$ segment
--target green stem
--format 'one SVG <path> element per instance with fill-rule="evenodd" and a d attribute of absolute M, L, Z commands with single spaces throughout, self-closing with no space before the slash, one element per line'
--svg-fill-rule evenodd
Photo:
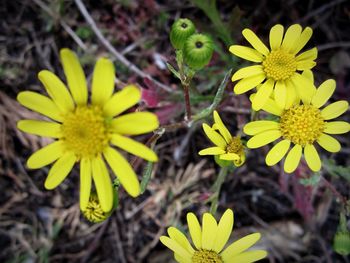
<path fill-rule="evenodd" d="M 216 213 L 218 205 L 218 201 L 220 193 L 221 187 L 228 173 L 228 167 L 222 167 L 214 184 L 212 187 L 213 193 L 214 191 L 213 196 L 210 209 L 210 212 L 213 216 Z"/>
<path fill-rule="evenodd" d="M 229 70 L 226 74 L 217 91 L 214 99 L 211 105 L 194 116 L 193 117 L 193 121 L 197 121 L 206 117 L 210 115 L 217 107 L 221 101 L 226 87 L 231 76 L 232 72 L 232 70 Z"/>

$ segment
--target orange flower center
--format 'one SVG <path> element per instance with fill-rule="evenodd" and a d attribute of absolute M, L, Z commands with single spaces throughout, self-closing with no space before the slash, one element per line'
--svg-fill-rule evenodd
<path fill-rule="evenodd" d="M 296 60 L 294 55 L 290 54 L 283 50 L 275 50 L 270 53 L 263 62 L 262 65 L 267 77 L 274 79 L 276 81 L 281 80 L 285 80 L 291 77 L 296 70 L 297 69 L 297 65 Z"/>
<path fill-rule="evenodd" d="M 325 126 L 325 122 L 321 115 L 321 113 L 319 109 L 311 105 L 298 105 L 290 108 L 282 113 L 280 121 L 280 129 L 283 137 L 291 141 L 295 144 L 300 144 L 298 145 L 304 146 L 307 144 L 312 144 L 323 133 Z"/>
<path fill-rule="evenodd" d="M 102 109 L 98 106 L 84 106 L 80 107 L 77 107 L 74 111 L 67 114 L 61 127 L 63 135 L 61 139 L 64 142 L 66 149 L 72 151 L 80 158 L 86 157 L 91 158 L 102 152 L 108 144 L 110 139 L 109 126 L 103 115 Z"/>
<path fill-rule="evenodd" d="M 243 146 L 240 138 L 238 137 L 232 137 L 231 141 L 230 142 L 226 147 L 226 151 L 230 153 L 240 154 L 243 150 Z"/>
<path fill-rule="evenodd" d="M 213 251 L 202 249 L 195 251 L 194 255 L 192 257 L 192 263 L 223 263 L 222 259 L 220 255 L 214 251 Z"/>

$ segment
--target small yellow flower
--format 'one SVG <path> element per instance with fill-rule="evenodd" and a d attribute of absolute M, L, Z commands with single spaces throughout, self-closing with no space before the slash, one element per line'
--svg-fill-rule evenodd
<path fill-rule="evenodd" d="M 244 133 L 254 136 L 247 142 L 247 148 L 259 148 L 276 140 L 282 138 L 268 153 L 266 157 L 266 164 L 270 166 L 275 165 L 287 154 L 283 169 L 288 173 L 292 173 L 298 166 L 303 153 L 307 164 L 313 172 L 321 170 L 321 161 L 314 144 L 316 142 L 327 151 L 332 152 L 338 152 L 341 148 L 340 143 L 334 138 L 327 134 L 341 134 L 349 132 L 350 128 L 350 124 L 344 121 L 329 121 L 343 114 L 348 108 L 348 102 L 344 101 L 339 101 L 332 103 L 321 109 L 332 95 L 335 89 L 336 84 L 334 80 L 330 79 L 321 84 L 311 97 L 306 100 L 297 103 L 288 108 L 281 108 L 276 101 L 269 98 L 267 103 L 262 109 L 279 117 L 278 121 L 261 120 L 248 123 L 244 127 Z M 290 151 L 291 145 L 294 145 Z"/>
<path fill-rule="evenodd" d="M 113 202 L 113 192 L 111 180 L 105 163 L 105 159 L 112 170 L 118 177 L 125 189 L 131 196 L 136 197 L 140 192 L 140 186 L 136 175 L 131 166 L 127 161 L 112 145 L 150 161 L 157 161 L 157 155 L 150 149 L 142 144 L 127 137 L 126 135 L 138 135 L 152 131 L 159 126 L 158 120 L 155 114 L 147 112 L 136 112 L 118 116 L 123 112 L 138 103 L 141 95 L 139 89 L 131 84 L 113 95 L 114 88 L 115 72 L 113 63 L 108 59 L 100 57 L 95 66 L 92 79 L 91 101 L 88 103 L 88 92 L 86 80 L 83 70 L 74 52 L 68 49 L 61 49 L 60 55 L 69 88 L 54 74 L 46 70 L 39 72 L 38 76 L 50 97 L 30 91 L 25 91 L 18 94 L 17 100 L 24 106 L 49 118 L 54 121 L 24 120 L 18 122 L 18 128 L 23 131 L 45 137 L 57 139 L 52 143 L 46 146 L 31 155 L 27 162 L 29 168 L 36 169 L 55 162 L 51 168 L 45 183 L 45 189 L 52 189 L 58 186 L 66 177 L 76 162 L 80 162 L 80 207 L 83 212 L 88 205 L 93 178 L 103 212 L 107 212 L 111 210 Z"/>
<path fill-rule="evenodd" d="M 242 94 L 262 84 L 252 102 L 252 106 L 254 110 L 260 110 L 266 103 L 269 97 L 273 94 L 277 98 L 276 102 L 283 109 L 286 105 L 288 97 L 298 97 L 302 99 L 309 97 L 312 92 L 312 84 L 297 71 L 307 70 L 313 68 L 316 64 L 314 60 L 317 58 L 317 49 L 313 48 L 298 55 L 299 51 L 303 48 L 312 36 L 312 28 L 306 27 L 303 31 L 301 26 L 297 24 L 290 26 L 284 34 L 284 27 L 278 24 L 272 27 L 270 31 L 270 49 L 258 38 L 254 32 L 249 29 L 244 29 L 242 33 L 246 40 L 251 44 L 253 48 L 237 45 L 232 45 L 229 49 L 234 55 L 250 61 L 260 63 L 260 64 L 243 68 L 234 73 L 232 77 L 232 81 L 240 80 L 234 87 L 235 94 Z"/>
<path fill-rule="evenodd" d="M 242 143 L 239 137 L 232 136 L 229 131 L 223 123 L 217 111 L 214 111 L 213 115 L 214 119 L 214 123 L 212 127 L 204 123 L 203 125 L 203 129 L 205 133 L 211 142 L 217 146 L 207 148 L 200 151 L 198 155 L 218 155 L 221 160 L 233 161 L 234 165 L 238 167 L 242 165 L 245 161 L 245 157 L 244 148 Z"/>
<path fill-rule="evenodd" d="M 246 236 L 234 242 L 225 249 L 224 248 L 231 234 L 234 220 L 232 209 L 227 209 L 218 223 L 210 213 L 203 213 L 202 226 L 201 227 L 197 218 L 193 213 L 187 213 L 187 222 L 192 241 L 196 249 L 194 249 L 184 234 L 174 227 L 169 227 L 167 231 L 169 236 L 161 236 L 160 241 L 166 246 L 174 252 L 174 256 L 177 262 L 186 263 L 230 263 L 255 262 L 267 256 L 267 252 L 264 250 L 255 250 L 245 251 L 256 243 L 261 237 L 260 233 L 254 233 Z"/>
<path fill-rule="evenodd" d="M 82 212 L 85 218 L 89 221 L 93 223 L 98 223 L 102 222 L 108 218 L 112 214 L 113 210 L 112 208 L 111 211 L 107 212 L 103 211 L 101 204 L 96 193 L 94 192 L 90 195 L 88 203 L 84 210 Z"/>

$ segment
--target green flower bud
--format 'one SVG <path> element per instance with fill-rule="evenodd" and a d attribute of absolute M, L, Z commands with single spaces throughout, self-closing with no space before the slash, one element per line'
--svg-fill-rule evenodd
<path fill-rule="evenodd" d="M 188 37 L 195 33 L 195 27 L 191 20 L 187 19 L 177 19 L 172 26 L 170 34 L 170 39 L 171 43 L 175 49 L 182 49 L 184 44 Z"/>
<path fill-rule="evenodd" d="M 218 165 L 222 168 L 226 167 L 231 166 L 233 165 L 232 161 L 225 160 L 221 160 L 219 156 L 220 155 L 216 155 L 215 154 L 214 159 L 217 164 Z"/>
<path fill-rule="evenodd" d="M 202 68 L 208 64 L 212 56 L 214 48 L 214 44 L 210 37 L 206 35 L 200 34 L 193 34 L 187 39 L 183 48 L 183 52 L 184 60 L 187 65 L 193 69 L 198 70 Z"/>
<path fill-rule="evenodd" d="M 96 192 L 92 192 L 90 195 L 88 204 L 84 211 L 82 211 L 83 214 L 85 218 L 89 221 L 93 223 L 99 223 L 107 219 L 112 213 L 117 206 L 118 202 L 118 196 L 117 189 L 113 189 L 114 197 L 113 206 L 111 210 L 112 211 L 106 212 L 103 211 L 97 195 Z"/>
<path fill-rule="evenodd" d="M 344 256 L 348 256 L 350 253 L 350 232 L 348 231 L 338 231 L 334 237 L 333 246 L 334 251 L 339 254 Z"/>

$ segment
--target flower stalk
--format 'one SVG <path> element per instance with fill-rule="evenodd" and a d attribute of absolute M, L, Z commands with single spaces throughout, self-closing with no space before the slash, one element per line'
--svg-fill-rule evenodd
<path fill-rule="evenodd" d="M 219 197 L 222 185 L 228 173 L 228 167 L 221 167 L 220 170 L 215 182 L 212 187 L 213 193 L 211 202 L 210 213 L 214 216 L 217 210 Z"/>

